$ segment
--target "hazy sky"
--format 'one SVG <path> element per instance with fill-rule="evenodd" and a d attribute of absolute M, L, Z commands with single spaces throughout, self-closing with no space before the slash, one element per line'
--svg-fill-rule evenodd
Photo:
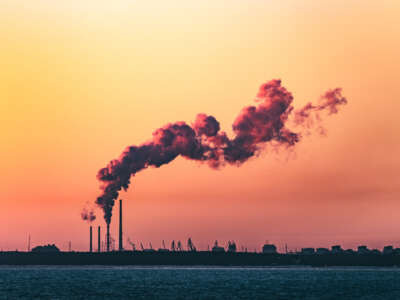
<path fill-rule="evenodd" d="M 201 249 L 217 239 L 223 244 L 230 238 L 251 249 L 258 248 L 267 240 L 282 248 L 286 242 L 290 249 L 311 246 L 328 246 L 338 243 L 348 248 L 362 243 L 381 248 L 385 243 L 400 247 L 400 121 L 399 117 L 400 29 L 400 2 L 396 0 L 290 1 L 255 0 L 209 1 L 101 1 L 3 0 L 0 5 L 0 163 L 0 249 L 26 249 L 29 233 L 33 244 L 54 243 L 64 250 L 71 239 L 73 249 L 87 250 L 88 225 L 79 218 L 85 202 L 93 203 L 100 190 L 95 173 L 112 159 L 117 158 L 126 146 L 141 143 L 151 138 L 152 131 L 168 122 L 181 121 L 192 122 L 197 113 L 213 114 L 221 123 L 221 128 L 231 134 L 231 125 L 241 108 L 252 103 L 260 84 L 274 78 L 281 78 L 284 86 L 293 93 L 295 107 L 315 99 L 330 88 L 341 87 L 349 102 L 339 114 L 326 119 L 327 137 L 313 135 L 305 138 L 292 153 L 268 151 L 239 168 L 230 166 L 218 171 L 182 158 L 158 169 L 148 169 L 136 175 L 128 192 L 121 195 L 125 202 L 124 232 L 134 241 L 159 247 L 163 238 L 169 244 L 172 239 L 186 240 L 190 236 Z M 101 210 L 96 210 L 98 218 L 94 223 L 104 225 Z M 117 234 L 117 218 L 113 218 L 112 233 Z"/>

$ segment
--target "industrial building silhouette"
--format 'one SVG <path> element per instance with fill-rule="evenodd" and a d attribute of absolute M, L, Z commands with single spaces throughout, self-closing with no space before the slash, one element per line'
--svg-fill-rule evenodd
<path fill-rule="evenodd" d="M 391 245 L 385 246 L 381 251 L 377 249 L 370 249 L 365 245 L 358 246 L 357 250 L 349 249 L 344 249 L 339 245 L 334 245 L 330 248 L 303 248 L 299 251 L 288 251 L 286 244 L 284 253 L 279 253 L 276 245 L 266 242 L 259 251 L 255 250 L 251 252 L 247 251 L 247 247 L 241 246 L 239 250 L 234 240 L 229 240 L 225 246 L 221 245 L 216 239 L 212 248 L 208 247 L 206 251 L 198 249 L 191 237 L 187 239 L 186 247 L 183 246 L 182 242 L 173 240 L 168 248 L 163 240 L 160 249 L 153 249 L 151 242 L 147 248 L 140 242 L 140 250 L 128 237 L 127 241 L 131 249 L 125 249 L 123 243 L 123 222 L 122 200 L 119 200 L 119 215 L 118 248 L 115 247 L 115 240 L 110 236 L 109 223 L 106 230 L 105 243 L 101 239 L 101 226 L 97 227 L 97 252 L 93 246 L 93 226 L 89 227 L 88 252 L 78 252 L 72 251 L 71 242 L 69 244 L 69 252 L 61 252 L 56 245 L 52 244 L 34 247 L 30 251 L 30 238 L 27 252 L 13 251 L 0 252 L 0 265 L 33 265 L 37 264 L 62 265 L 82 265 L 86 264 L 113 265 L 234 265 L 242 266 L 251 265 L 261 266 L 288 265 L 335 266 L 400 266 L 400 248 L 395 248 Z"/>

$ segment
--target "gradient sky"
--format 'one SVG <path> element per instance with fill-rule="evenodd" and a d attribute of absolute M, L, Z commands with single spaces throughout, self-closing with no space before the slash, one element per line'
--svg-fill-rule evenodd
<path fill-rule="evenodd" d="M 239 168 L 230 166 L 218 171 L 182 158 L 158 169 L 149 169 L 136 175 L 129 191 L 121 194 L 125 204 L 124 232 L 134 241 L 159 247 L 162 240 L 191 238 L 202 249 L 217 239 L 224 245 L 229 238 L 250 249 L 259 248 L 267 240 L 278 245 L 280 251 L 286 242 L 290 249 L 312 246 L 328 246 L 338 243 L 347 248 L 362 244 L 380 248 L 386 244 L 400 245 L 400 120 L 399 116 L 400 32 L 400 2 L 396 0 L 284 1 L 261 0 L 203 1 L 104 1 L 2 0 L 0 6 L 0 161 L 0 248 L 5 250 L 26 249 L 29 233 L 33 244 L 54 243 L 66 250 L 70 240 L 74 250 L 87 250 L 88 225 L 79 218 L 85 202 L 93 203 L 99 192 L 96 173 L 128 145 L 142 143 L 150 138 L 153 130 L 169 122 L 180 121 L 192 122 L 199 112 L 212 114 L 220 121 L 222 129 L 231 134 L 231 125 L 241 108 L 250 104 L 262 82 L 281 77 L 283 85 L 295 96 L 294 106 L 299 106 L 316 99 L 329 88 L 341 87 L 350 104 L 324 122 L 328 132 L 326 137 L 308 136 L 298 145 L 293 153 L 268 151 Z M 95 225 L 104 225 L 101 211 L 97 208 Z M 112 224 L 112 234 L 117 233 L 115 217 Z"/>

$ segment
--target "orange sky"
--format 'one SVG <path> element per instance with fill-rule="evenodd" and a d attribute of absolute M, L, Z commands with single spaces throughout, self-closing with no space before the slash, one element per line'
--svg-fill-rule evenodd
<path fill-rule="evenodd" d="M 93 202 L 99 193 L 96 173 L 128 145 L 141 143 L 149 139 L 153 130 L 169 122 L 180 121 L 192 122 L 199 112 L 212 114 L 220 121 L 222 129 L 231 134 L 231 125 L 241 108 L 250 104 L 262 82 L 281 77 L 284 86 L 295 96 L 294 106 L 299 106 L 318 97 L 329 88 L 341 87 L 349 103 L 340 113 L 326 120 L 327 137 L 310 136 L 304 139 L 292 154 L 267 152 L 240 167 L 228 167 L 218 171 L 181 158 L 162 168 L 145 170 L 135 177 L 129 191 L 122 194 L 125 204 L 125 234 L 133 240 L 159 247 L 162 240 L 192 238 L 197 245 L 203 248 L 217 239 L 223 244 L 231 238 L 253 250 L 267 240 L 282 248 L 286 242 L 290 249 L 311 246 L 329 246 L 337 242 L 348 248 L 362 243 L 381 248 L 385 243 L 400 247 L 400 158 L 399 120 L 400 27 L 398 20 L 400 5 L 397 0 L 365 1 L 266 1 L 257 0 L 207 1 L 54 1 L 4 0 L 0 6 L 0 67 L 0 157 L 1 161 L 0 184 L 0 249 L 25 249 L 29 232 L 34 245 L 53 242 L 65 250 L 70 239 L 74 250 L 87 250 L 88 225 L 80 220 L 80 212 L 86 201 Z M 96 210 L 98 217 L 94 224 L 103 224 L 100 210 Z M 113 218 L 112 233 L 116 233 L 117 218 Z"/>

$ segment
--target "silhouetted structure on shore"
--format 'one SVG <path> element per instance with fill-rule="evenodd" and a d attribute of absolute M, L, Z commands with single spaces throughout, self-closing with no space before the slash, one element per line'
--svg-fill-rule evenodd
<path fill-rule="evenodd" d="M 106 249 L 108 253 L 110 250 L 110 225 L 108 222 L 106 225 Z"/>
<path fill-rule="evenodd" d="M 358 254 L 357 252 L 349 253 L 332 254 L 331 252 L 326 254 L 316 254 L 306 255 L 298 253 L 286 254 L 271 254 L 248 252 L 226 252 L 198 251 L 175 251 L 160 252 L 153 249 L 150 251 L 123 251 L 103 252 L 99 253 L 95 252 L 59 252 L 54 245 L 43 246 L 29 252 L 0 252 L 0 265 L 189 265 L 241 266 L 275 266 L 296 265 L 319 266 L 400 266 L 400 254 L 393 253 L 389 254 L 376 253 Z"/>
<path fill-rule="evenodd" d="M 101 252 L 101 228 L 102 227 L 98 226 L 98 252 Z"/>
<path fill-rule="evenodd" d="M 123 238 L 122 221 L 122 199 L 120 199 L 119 202 L 119 234 L 119 251 L 123 251 Z"/>
<path fill-rule="evenodd" d="M 218 241 L 216 240 L 212 249 L 212 252 L 221 253 L 225 252 L 225 249 L 222 247 L 218 245 Z"/>
<path fill-rule="evenodd" d="M 216 242 L 210 251 L 198 251 L 190 237 L 187 243 L 187 247 L 184 251 L 181 241 L 171 243 L 171 250 L 166 248 L 164 240 L 161 248 L 155 251 L 150 243 L 147 249 L 140 243 L 141 251 L 137 251 L 133 242 L 129 241 L 132 246 L 132 251 L 88 252 L 62 252 L 53 244 L 35 247 L 29 252 L 20 252 L 16 251 L 0 252 L 0 265 L 35 265 L 39 264 L 48 265 L 127 265 L 202 265 L 263 266 L 290 265 L 329 266 L 400 266 L 400 248 L 395 248 L 391 245 L 385 246 L 382 251 L 371 249 L 364 245 L 358 246 L 357 251 L 350 249 L 343 250 L 340 245 L 335 245 L 330 248 L 302 248 L 300 252 L 287 252 L 287 246 L 284 254 L 278 253 L 276 245 L 268 243 L 264 244 L 260 252 L 246 252 L 247 248 L 242 246 L 242 251 L 237 251 L 235 241 L 228 241 L 226 249 Z M 97 232 L 100 238 L 100 226 Z"/>
<path fill-rule="evenodd" d="M 277 253 L 277 249 L 275 245 L 271 244 L 267 244 L 263 245 L 262 249 L 262 253 L 267 254 L 275 254 Z"/>
<path fill-rule="evenodd" d="M 93 243 L 92 245 L 93 241 L 93 229 L 91 225 L 90 227 L 90 241 L 89 252 L 92 252 L 93 250 Z"/>
<path fill-rule="evenodd" d="M 37 246 L 32 249 L 31 252 L 36 253 L 55 253 L 60 252 L 59 248 L 54 244 L 50 244 L 42 246 Z"/>

